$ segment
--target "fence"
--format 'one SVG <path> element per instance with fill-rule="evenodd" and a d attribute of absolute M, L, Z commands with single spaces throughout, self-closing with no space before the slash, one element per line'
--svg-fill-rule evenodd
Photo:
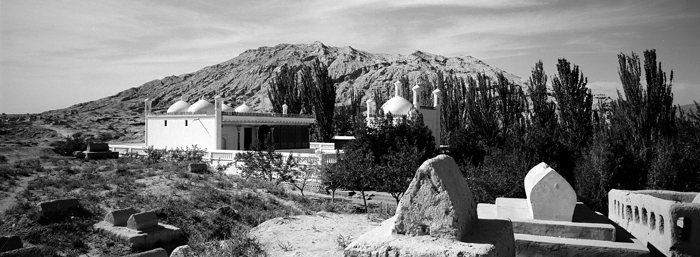
<path fill-rule="evenodd" d="M 613 189 L 608 193 L 609 203 L 609 212 L 608 217 L 641 241 L 649 246 L 654 248 L 667 256 L 677 255 L 700 256 L 700 204 L 692 202 L 698 193 L 691 193 L 655 190 L 630 191 Z"/>

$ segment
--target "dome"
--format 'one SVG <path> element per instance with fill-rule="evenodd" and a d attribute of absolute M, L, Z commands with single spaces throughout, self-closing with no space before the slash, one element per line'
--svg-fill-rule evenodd
<path fill-rule="evenodd" d="M 186 112 L 190 106 L 191 105 L 182 100 L 180 100 L 178 101 L 172 105 L 167 109 L 167 113 Z"/>
<path fill-rule="evenodd" d="M 236 112 L 245 113 L 251 113 L 256 112 L 253 109 L 244 103 L 237 107 L 236 107 L 234 111 Z"/>
<path fill-rule="evenodd" d="M 389 113 L 389 112 L 393 115 L 408 115 L 412 107 L 413 109 L 413 104 L 404 98 L 399 96 L 395 96 L 382 105 L 382 107 L 381 107 L 385 114 Z"/>
<path fill-rule="evenodd" d="M 226 111 L 230 112 L 235 110 L 229 105 L 224 103 L 223 105 L 222 103 L 222 111 Z"/>
<path fill-rule="evenodd" d="M 201 99 L 189 107 L 187 111 L 193 113 L 202 113 L 213 114 L 215 113 L 215 109 L 213 104 L 206 100 L 202 99 Z"/>

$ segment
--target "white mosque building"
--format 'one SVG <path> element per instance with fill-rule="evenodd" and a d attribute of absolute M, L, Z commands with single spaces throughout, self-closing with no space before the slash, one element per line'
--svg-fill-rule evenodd
<path fill-rule="evenodd" d="M 399 81 L 394 82 L 395 88 L 395 96 L 384 103 L 381 107 L 384 114 L 391 113 L 393 117 L 404 116 L 410 117 L 418 113 L 422 114 L 426 126 L 432 131 L 436 143 L 439 147 L 441 126 L 440 113 L 440 107 L 442 99 L 442 91 L 437 89 L 432 92 L 433 96 L 433 106 L 420 106 L 419 101 L 419 96 L 422 89 L 417 85 L 412 88 L 413 94 L 413 103 L 402 97 L 401 86 L 401 82 Z M 368 99 L 366 103 L 367 105 L 367 125 L 371 126 L 372 122 L 375 118 L 376 103 L 374 99 Z M 398 120 L 394 119 L 396 123 Z"/>
<path fill-rule="evenodd" d="M 223 98 L 216 96 L 213 104 L 205 99 L 190 104 L 182 100 L 176 102 L 168 108 L 165 113 L 155 113 L 151 111 L 151 99 L 145 99 L 145 145 L 168 149 L 189 147 L 195 144 L 200 148 L 205 148 L 209 150 L 248 150 L 259 141 L 264 140 L 265 136 L 272 135 L 276 149 L 308 149 L 310 141 L 309 126 L 316 121 L 313 115 L 288 114 L 286 105 L 283 106 L 283 113 L 258 113 L 244 103 L 234 109 L 230 106 L 223 103 Z"/>

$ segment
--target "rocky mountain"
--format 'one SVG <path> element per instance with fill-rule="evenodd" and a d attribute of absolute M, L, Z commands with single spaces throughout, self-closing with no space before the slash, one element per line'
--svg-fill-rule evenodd
<path fill-rule="evenodd" d="M 367 91 L 373 88 L 379 88 L 388 94 L 392 92 L 393 82 L 405 75 L 411 85 L 433 80 L 436 76 L 436 71 L 459 76 L 468 76 L 481 72 L 493 77 L 498 72 L 503 71 L 470 56 L 448 57 L 417 51 L 408 55 L 377 54 L 355 49 L 349 46 L 345 47 L 326 46 L 318 41 L 311 44 L 282 44 L 272 47 L 262 47 L 245 51 L 238 56 L 225 62 L 207 67 L 195 72 L 154 80 L 105 98 L 72 106 L 66 109 L 56 111 L 112 113 L 114 111 L 137 113 L 143 111 L 143 100 L 147 98 L 154 99 L 153 106 L 155 111 L 167 109 L 172 103 L 182 98 L 191 103 L 203 97 L 211 101 L 214 95 L 219 94 L 223 96 L 228 104 L 234 106 L 244 102 L 258 110 L 265 111 L 270 110 L 270 103 L 268 99 L 268 83 L 275 70 L 282 65 L 287 64 L 294 66 L 313 61 L 316 57 L 328 67 L 329 73 L 338 84 L 337 103 L 346 103 L 353 92 L 352 88 Z M 518 77 L 504 72 L 506 77 L 518 84 L 524 85 L 525 81 Z"/>

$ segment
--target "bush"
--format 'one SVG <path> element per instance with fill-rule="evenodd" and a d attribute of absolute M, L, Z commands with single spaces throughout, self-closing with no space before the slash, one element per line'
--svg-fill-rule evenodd
<path fill-rule="evenodd" d="M 51 144 L 55 152 L 61 155 L 66 156 L 72 156 L 74 151 L 83 151 L 87 150 L 87 145 L 94 141 L 94 138 L 88 135 L 84 135 L 81 133 L 76 133 L 72 135 L 64 137 L 63 141 L 58 141 Z"/>

